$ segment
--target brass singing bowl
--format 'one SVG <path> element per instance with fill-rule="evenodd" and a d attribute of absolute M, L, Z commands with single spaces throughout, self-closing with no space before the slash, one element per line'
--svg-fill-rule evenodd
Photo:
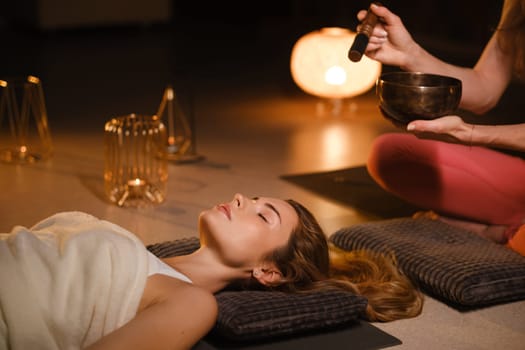
<path fill-rule="evenodd" d="M 415 72 L 390 72 L 381 74 L 376 83 L 376 94 L 379 99 L 379 108 L 385 117 L 399 123 L 406 124 L 413 120 L 422 119 L 429 120 L 433 119 L 454 113 L 458 108 L 462 93 L 462 85 L 460 80 L 452 77 L 439 75 Z"/>

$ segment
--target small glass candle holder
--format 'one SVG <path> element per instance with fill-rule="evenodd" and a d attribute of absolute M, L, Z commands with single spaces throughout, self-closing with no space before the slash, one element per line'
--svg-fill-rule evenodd
<path fill-rule="evenodd" d="M 8 163 L 32 163 L 49 158 L 52 154 L 53 150 L 51 135 L 49 127 L 42 84 L 40 78 L 33 76 L 16 77 L 0 80 L 0 161 Z"/>
<path fill-rule="evenodd" d="M 152 204 L 162 203 L 166 198 L 168 173 L 166 155 L 167 132 L 165 126 L 156 115 L 151 116 L 147 115 L 130 114 L 113 118 L 105 123 L 105 168 L 104 172 L 105 192 L 110 202 L 123 207 L 139 207 Z"/>

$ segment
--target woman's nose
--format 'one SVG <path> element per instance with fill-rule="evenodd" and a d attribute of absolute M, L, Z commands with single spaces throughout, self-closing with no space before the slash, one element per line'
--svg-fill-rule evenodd
<path fill-rule="evenodd" d="M 237 192 L 234 196 L 233 200 L 233 204 L 237 207 L 241 207 L 242 206 L 245 199 L 245 198 L 242 194 L 238 193 Z"/>

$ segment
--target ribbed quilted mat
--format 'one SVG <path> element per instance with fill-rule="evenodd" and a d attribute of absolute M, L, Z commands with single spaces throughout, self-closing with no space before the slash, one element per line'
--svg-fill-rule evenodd
<path fill-rule="evenodd" d="M 525 258 L 502 245 L 496 244 L 465 230 L 456 228 L 438 220 L 426 218 L 397 218 L 387 220 L 367 222 L 340 229 L 330 237 L 330 241 L 344 250 L 365 249 L 381 252 L 394 252 L 401 269 L 426 292 L 458 306 L 476 307 L 525 299 Z"/>

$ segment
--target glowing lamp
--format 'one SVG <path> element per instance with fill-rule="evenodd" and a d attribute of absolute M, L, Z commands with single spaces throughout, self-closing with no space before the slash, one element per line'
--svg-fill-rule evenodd
<path fill-rule="evenodd" d="M 356 96 L 365 92 L 373 87 L 381 72 L 381 64 L 364 56 L 359 62 L 351 62 L 348 57 L 348 51 L 357 34 L 345 28 L 333 27 L 328 27 L 308 33 L 300 38 L 292 48 L 290 67 L 293 80 L 306 93 L 323 98 L 334 99 L 342 99 Z"/>

